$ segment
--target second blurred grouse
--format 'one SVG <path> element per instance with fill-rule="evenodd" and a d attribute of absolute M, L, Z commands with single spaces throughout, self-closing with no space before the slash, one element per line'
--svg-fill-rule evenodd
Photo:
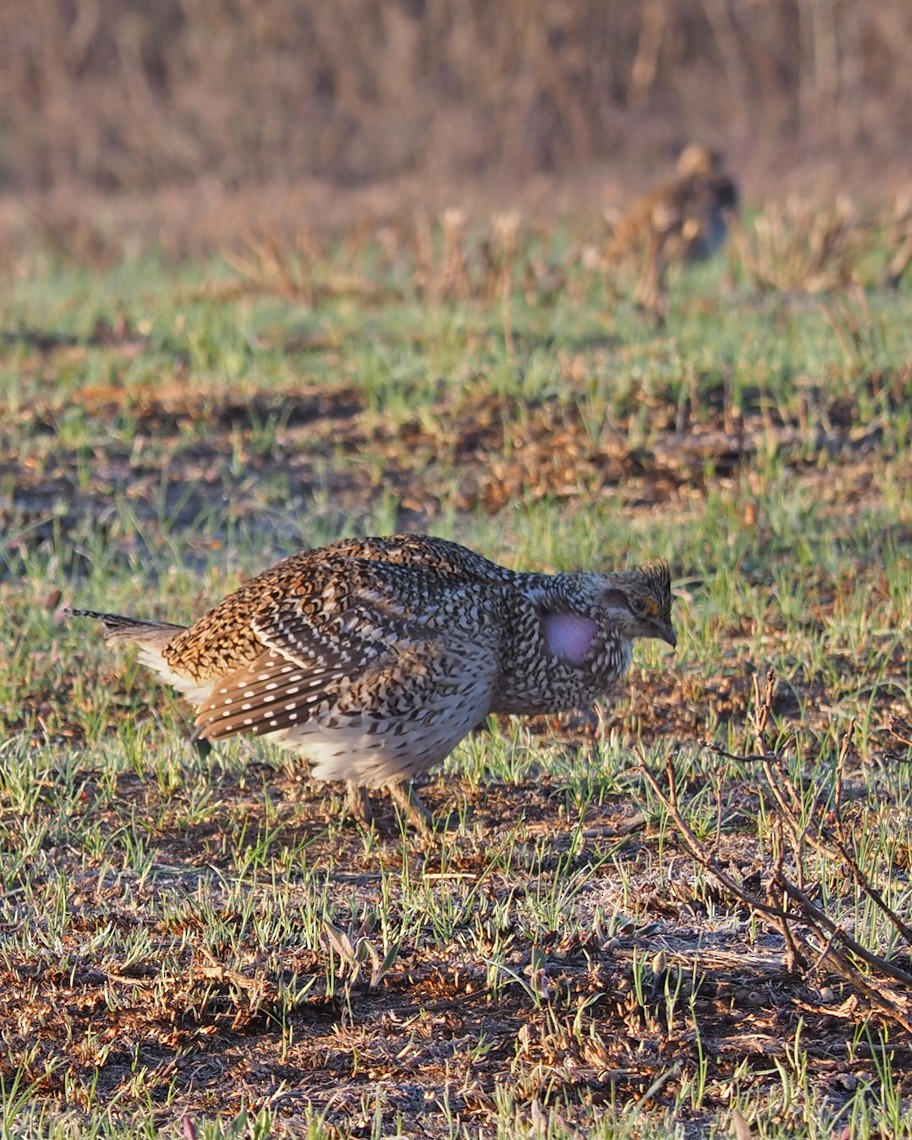
<path fill-rule="evenodd" d="M 347 781 L 353 808 L 364 808 L 362 789 L 387 786 L 412 821 L 425 826 L 429 816 L 406 782 L 446 756 L 464 736 L 492 712 L 534 714 L 583 707 L 611 691 L 630 664 L 634 638 L 659 638 L 674 646 L 669 569 L 663 561 L 616 573 L 521 573 L 504 568 L 456 544 L 432 537 L 404 535 L 348 540 L 290 557 L 249 581 L 188 628 L 77 609 L 73 614 L 101 618 L 108 638 L 136 641 L 142 659 L 195 705 L 198 737 L 212 741 L 248 732 L 280 742 L 308 758 L 317 779 Z"/>

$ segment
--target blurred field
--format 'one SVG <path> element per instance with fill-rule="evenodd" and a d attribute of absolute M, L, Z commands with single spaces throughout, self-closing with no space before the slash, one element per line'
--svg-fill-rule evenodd
<path fill-rule="evenodd" d="M 15 0 L 0 7 L 0 191 L 33 192 L 69 188 L 137 192 L 207 182 L 211 193 L 318 178 L 348 187 L 417 175 L 437 183 L 503 175 L 515 181 L 534 175 L 641 169 L 655 176 L 686 141 L 723 142 L 736 166 L 754 187 L 780 187 L 784 171 L 829 163 L 832 182 L 867 191 L 908 176 L 907 142 L 912 124 L 912 22 L 905 0 L 867 4 L 844 0 L 631 0 L 504 0 L 493 6 L 481 0 L 337 0 L 163 0 L 152 7 L 140 0 Z"/>
<path fill-rule="evenodd" d="M 912 344 L 907 287 L 880 283 L 908 237 L 901 215 L 819 200 L 777 204 L 746 220 L 721 259 L 672 278 L 664 328 L 635 311 L 626 279 L 600 264 L 597 220 L 546 222 L 524 213 L 459 212 L 343 225 L 336 234 L 259 232 L 219 256 L 167 268 L 152 255 L 79 246 L 79 219 L 8 255 L 0 360 L 0 844 L 0 1125 L 3 1136 L 382 1137 L 911 1136 L 912 964 L 909 941 L 912 486 Z M 624 695 L 600 714 L 520 724 L 504 720 L 468 740 L 421 789 L 425 802 L 457 824 L 434 844 L 401 833 L 388 801 L 373 832 L 340 821 L 340 790 L 313 784 L 288 756 L 248 741 L 199 759 L 180 703 L 60 611 L 68 603 L 186 621 L 282 554 L 344 535 L 406 528 L 451 536 L 511 565 L 557 570 L 667 557 L 676 581 L 679 651 L 640 648 Z"/>

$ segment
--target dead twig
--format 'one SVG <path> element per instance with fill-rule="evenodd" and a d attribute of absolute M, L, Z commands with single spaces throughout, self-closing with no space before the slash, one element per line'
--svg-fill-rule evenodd
<path fill-rule="evenodd" d="M 666 766 L 669 790 L 667 794 L 661 787 L 654 773 L 649 769 L 643 759 L 637 768 L 672 819 L 691 857 L 708 871 L 734 896 L 764 917 L 774 920 L 788 918 L 787 913 L 780 908 L 763 902 L 750 892 L 746 892 L 718 861 L 715 856 L 705 851 L 700 841 L 689 826 L 678 808 L 675 775 L 671 760 Z"/>
<path fill-rule="evenodd" d="M 828 934 L 831 940 L 839 944 L 874 968 L 902 983 L 912 987 L 912 974 L 894 965 L 880 956 L 870 951 L 840 927 L 797 886 L 780 873 L 776 881 L 786 895 L 798 905 L 802 917 L 810 923 L 819 935 Z"/>
<path fill-rule="evenodd" d="M 808 823 L 803 826 L 794 811 L 799 802 L 793 786 L 785 781 L 785 786 L 790 794 L 787 799 L 782 790 L 783 781 L 772 765 L 781 762 L 781 753 L 770 749 L 765 738 L 770 720 L 776 677 L 770 671 L 761 695 L 758 678 L 753 679 L 755 711 L 752 718 L 756 752 L 745 756 L 737 755 L 715 746 L 710 749 L 717 754 L 743 762 L 759 762 L 762 766 L 768 788 L 782 816 L 789 824 L 796 847 L 805 844 L 826 857 L 840 860 L 849 870 L 856 885 L 885 915 L 903 939 L 912 946 L 912 927 L 893 910 L 860 866 L 846 833 L 842 810 L 842 793 L 845 767 L 855 728 L 855 719 L 851 721 L 847 730 L 842 736 L 834 774 L 834 796 L 833 817 L 837 833 L 835 838 L 826 835 L 817 824 L 822 790 L 817 792 L 807 816 Z"/>
<path fill-rule="evenodd" d="M 794 784 L 775 769 L 782 755 L 769 747 L 767 736 L 771 722 L 775 679 L 770 672 L 763 686 L 755 678 L 752 723 L 755 750 L 753 756 L 761 765 L 772 804 L 778 817 L 773 834 L 774 861 L 766 900 L 743 886 L 720 864 L 718 827 L 711 850 L 702 844 L 685 819 L 679 803 L 676 776 L 671 759 L 665 766 L 666 788 L 641 756 L 638 769 L 674 824 L 687 851 L 728 893 L 750 909 L 759 919 L 782 935 L 788 972 L 809 972 L 826 966 L 851 986 L 870 1006 L 912 1033 L 912 997 L 897 990 L 892 983 L 912 988 L 912 974 L 866 947 L 841 927 L 810 898 L 805 888 L 805 851 L 809 847 L 828 858 L 839 860 L 849 868 L 858 887 L 889 917 L 900 934 L 907 938 L 907 924 L 889 907 L 849 848 L 838 809 L 836 817 L 839 838 L 833 842 L 820 825 L 823 800 L 819 791 L 814 794 L 809 807 L 804 806 Z M 842 773 L 852 735 L 852 725 L 840 744 L 836 782 L 837 810 L 841 803 Z M 785 872 L 786 855 L 793 858 L 799 880 L 796 884 Z M 872 971 L 873 977 L 862 972 L 855 962 L 862 962 Z M 781 896 L 782 904 L 770 894 L 773 890 Z"/>

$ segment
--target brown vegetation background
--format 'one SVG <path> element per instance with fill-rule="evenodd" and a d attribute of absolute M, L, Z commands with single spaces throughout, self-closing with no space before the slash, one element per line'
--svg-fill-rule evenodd
<path fill-rule="evenodd" d="M 409 175 L 447 180 L 502 173 L 522 179 L 541 171 L 559 175 L 624 162 L 664 169 L 679 146 L 694 138 L 720 142 L 739 169 L 821 160 L 847 164 L 849 156 L 875 157 L 881 171 L 904 169 L 912 121 L 912 6 L 906 0 L 297 0 L 6 0 L 0 6 L 0 190 L 40 191 L 64 185 L 104 191 L 144 191 L 209 180 L 224 189 L 316 178 L 347 187 Z"/>

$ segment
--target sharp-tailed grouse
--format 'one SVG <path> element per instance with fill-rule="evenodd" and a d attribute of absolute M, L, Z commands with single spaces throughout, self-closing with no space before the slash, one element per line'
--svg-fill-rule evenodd
<path fill-rule="evenodd" d="M 196 706 L 197 737 L 210 742 L 242 733 L 260 735 L 294 749 L 311 761 L 316 779 L 347 781 L 352 806 L 360 815 L 367 809 L 363 789 L 387 787 L 412 822 L 427 827 L 430 817 L 407 782 L 441 760 L 490 713 L 536 714 L 584 707 L 611 690 L 629 666 L 634 638 L 659 638 L 674 646 L 669 569 L 663 561 L 616 573 L 520 573 L 504 568 L 454 543 L 431 537 L 407 535 L 347 540 L 289 557 L 243 585 L 189 627 L 76 609 L 73 615 L 100 618 L 108 639 L 137 642 L 141 658 Z"/>

